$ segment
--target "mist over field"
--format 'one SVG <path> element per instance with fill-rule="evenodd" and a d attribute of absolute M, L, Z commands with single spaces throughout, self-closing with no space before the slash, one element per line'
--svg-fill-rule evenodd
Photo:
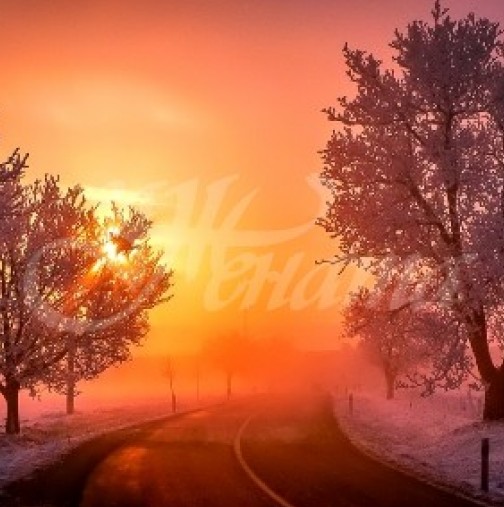
<path fill-rule="evenodd" d="M 258 371 L 248 370 L 238 373 L 234 381 L 233 395 L 237 397 L 265 393 L 303 393 L 323 388 L 336 395 L 357 390 L 368 390 L 385 395 L 385 384 L 378 367 L 349 345 L 338 351 L 296 351 L 296 357 L 286 358 L 276 363 L 274 373 L 266 371 L 263 361 Z M 78 384 L 80 393 L 76 399 L 76 411 L 81 412 L 112 406 L 143 404 L 166 401 L 167 407 L 170 401 L 169 379 L 167 375 L 167 357 L 147 356 L 140 355 L 132 361 L 110 369 L 96 379 Z M 192 405 L 197 402 L 198 390 L 194 357 L 190 355 L 172 355 L 172 360 L 175 366 L 175 390 L 181 403 Z M 30 419 L 41 414 L 65 413 L 65 400 L 63 396 L 43 390 L 38 397 L 32 398 L 26 391 L 21 398 L 21 411 L 23 419 Z M 201 402 L 226 398 L 225 373 L 214 367 L 201 365 L 199 394 Z M 0 417 L 4 417 L 6 408 L 0 407 Z"/>

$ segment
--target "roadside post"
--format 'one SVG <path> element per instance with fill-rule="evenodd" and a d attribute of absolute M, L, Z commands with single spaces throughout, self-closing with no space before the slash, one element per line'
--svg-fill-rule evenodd
<path fill-rule="evenodd" d="M 481 490 L 487 492 L 489 491 L 489 438 L 482 438 L 481 443 Z"/>

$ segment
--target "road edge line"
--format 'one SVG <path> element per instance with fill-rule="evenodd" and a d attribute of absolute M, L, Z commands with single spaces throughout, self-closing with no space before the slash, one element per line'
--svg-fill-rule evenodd
<path fill-rule="evenodd" d="M 241 445 L 242 434 L 251 421 L 256 416 L 251 416 L 246 419 L 239 429 L 235 437 L 233 444 L 233 448 L 235 456 L 241 467 L 246 474 L 250 479 L 261 491 L 275 502 L 282 507 L 296 507 L 290 503 L 270 488 L 252 469 L 245 460 L 243 456 Z"/>

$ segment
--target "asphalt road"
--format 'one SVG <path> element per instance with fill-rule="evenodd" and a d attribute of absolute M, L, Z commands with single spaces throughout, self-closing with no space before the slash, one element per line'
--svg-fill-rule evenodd
<path fill-rule="evenodd" d="M 420 481 L 397 470 L 377 462 L 356 449 L 341 431 L 327 404 L 322 398 L 319 406 L 311 405 L 301 400 L 282 406 L 282 402 L 277 403 L 278 409 L 273 406 L 252 420 L 244 435 L 242 446 L 244 456 L 248 464 L 274 491 L 296 507 L 475 507 L 476 503 Z"/>
<path fill-rule="evenodd" d="M 316 410 L 299 410 L 300 402 L 283 404 L 277 400 L 267 405 L 255 401 L 231 403 L 109 435 L 85 444 L 53 466 L 10 488 L 10 498 L 0 499 L 1 506 L 119 507 L 273 507 L 272 501 L 254 485 L 238 465 L 232 446 L 237 431 L 248 416 L 259 411 L 263 414 L 255 419 L 244 434 L 243 450 L 245 457 L 256 473 L 274 489 L 297 507 L 405 507 L 427 506 L 473 507 L 471 502 L 459 499 L 378 464 L 356 451 L 342 435 L 332 420 Z"/>
<path fill-rule="evenodd" d="M 220 407 L 196 412 L 176 420 L 169 420 L 137 440 L 116 450 L 107 457 L 91 474 L 82 493 L 81 507 L 123 506 L 128 507 L 146 506 L 151 507 L 209 507 L 218 506 L 241 507 L 270 507 L 271 503 L 254 487 L 238 466 L 232 448 L 232 444 L 239 427 L 250 412 L 250 407 L 240 404 Z"/>
<path fill-rule="evenodd" d="M 257 401 L 248 400 L 218 405 L 211 408 L 168 417 L 164 420 L 115 431 L 84 443 L 55 463 L 7 487 L 0 495 L 0 507 L 133 507 L 214 507 L 271 507 L 270 500 L 258 491 L 241 469 L 234 455 L 232 444 L 240 426 L 257 408 Z"/>

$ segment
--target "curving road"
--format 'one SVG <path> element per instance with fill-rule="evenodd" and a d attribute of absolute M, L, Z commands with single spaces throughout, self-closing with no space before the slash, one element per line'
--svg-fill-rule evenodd
<path fill-rule="evenodd" d="M 231 405 L 196 412 L 174 420 L 169 420 L 132 443 L 124 446 L 109 455 L 91 474 L 82 493 L 81 507 L 123 506 L 128 507 L 146 506 L 159 507 L 200 507 L 225 506 L 248 507 L 268 507 L 272 504 L 255 489 L 238 465 L 232 449 L 232 444 L 239 427 L 250 412 L 250 407 L 242 405 Z"/>
<path fill-rule="evenodd" d="M 343 436 L 326 410 L 321 412 L 318 408 L 299 409 L 311 405 L 297 398 L 293 404 L 279 400 L 253 400 L 231 403 L 110 434 L 85 444 L 71 453 L 60 462 L 24 481 L 14 484 L 8 492 L 10 496 L 0 499 L 1 506 L 114 507 L 272 507 L 277 505 L 253 483 L 241 467 L 233 452 L 233 442 L 241 426 L 252 414 L 259 413 L 244 433 L 243 448 L 245 458 L 253 471 L 275 491 L 296 507 L 438 507 L 474 507 L 473 503 L 439 490 L 377 463 L 358 452 Z"/>
<path fill-rule="evenodd" d="M 294 507 L 476 507 L 476 501 L 454 495 L 453 491 L 443 490 L 421 481 L 398 470 L 377 462 L 354 447 L 340 429 L 332 414 L 332 403 L 326 398 L 320 398 L 317 405 L 312 400 L 299 400 L 286 404 L 280 400 L 271 408 L 252 420 L 244 434 L 242 445 L 243 453 L 247 463 L 273 491 Z"/>

